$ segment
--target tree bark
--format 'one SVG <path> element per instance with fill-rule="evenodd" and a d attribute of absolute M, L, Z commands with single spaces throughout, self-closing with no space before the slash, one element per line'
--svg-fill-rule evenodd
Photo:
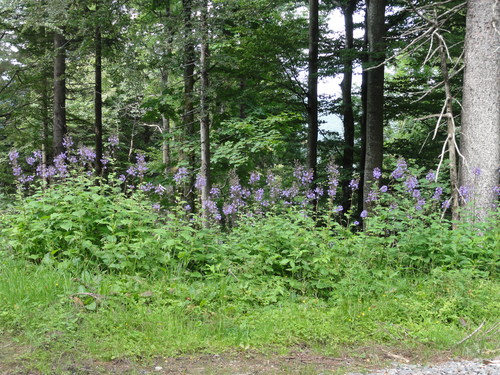
<path fill-rule="evenodd" d="M 200 56 L 201 76 L 200 99 L 200 106 L 201 110 L 200 117 L 200 130 L 201 152 L 201 162 L 200 175 L 205 183 L 201 187 L 201 197 L 202 207 L 204 206 L 204 202 L 208 201 L 211 183 L 210 178 L 210 122 L 208 102 L 209 78 L 209 62 L 208 19 L 208 0 L 204 0 L 201 9 L 201 41 Z M 209 222 L 208 217 L 209 213 L 206 209 L 202 210 L 203 224 L 206 228 Z"/>
<path fill-rule="evenodd" d="M 368 70 L 367 78 L 366 145 L 363 194 L 363 208 L 368 211 L 370 205 L 366 200 L 373 183 L 373 170 L 378 167 L 382 170 L 383 154 L 383 121 L 384 113 L 383 109 L 384 103 L 384 65 Z M 370 0 L 367 9 L 368 25 L 369 60 L 370 66 L 375 66 L 382 63 L 385 58 L 385 48 L 384 44 L 385 28 L 385 0 Z"/>
<path fill-rule="evenodd" d="M 195 168 L 195 155 L 194 150 L 191 144 L 194 134 L 194 87 L 195 79 L 194 75 L 195 63 L 195 52 L 192 32 L 192 0 L 182 0 L 184 24 L 184 70 L 183 74 L 184 86 L 184 109 L 183 114 L 184 136 L 181 154 L 182 158 L 187 162 L 192 172 Z M 191 209 L 194 210 L 195 201 L 193 187 L 194 189 L 195 177 L 191 172 L 189 186 L 186 187 L 184 194 Z"/>
<path fill-rule="evenodd" d="M 54 59 L 54 78 L 53 129 L 53 156 L 57 156 L 64 151 L 63 142 L 63 138 L 66 133 L 66 85 L 65 81 L 66 59 L 65 46 L 66 42 L 65 38 L 61 33 L 55 32 L 54 35 L 54 48 L 56 55 Z"/>
<path fill-rule="evenodd" d="M 367 90 L 368 72 L 363 68 L 361 87 L 361 97 L 362 111 L 360 125 L 361 123 L 360 132 L 360 142 L 361 140 L 359 171 L 360 176 L 357 205 L 358 215 L 364 207 L 364 172 L 366 157 L 366 129 L 367 107 Z M 363 44 L 363 53 L 361 59 L 364 67 L 368 61 L 368 53 L 367 55 L 368 47 L 368 15 L 367 8 L 369 4 L 369 0 L 366 0 L 365 18 L 364 21 L 365 30 Z"/>
<path fill-rule="evenodd" d="M 482 0 L 480 1 L 468 1 L 467 6 L 465 48 L 465 65 L 463 95 L 463 105 L 461 135 L 461 152 L 463 156 L 460 167 L 460 183 L 471 194 L 467 198 L 464 190 L 462 196 L 468 201 L 465 207 L 466 213 L 464 219 L 470 221 L 483 221 L 489 214 L 496 204 L 498 195 L 492 191 L 499 182 L 500 150 L 500 61 L 498 49 L 500 45 L 500 2 L 496 0 Z"/>
<path fill-rule="evenodd" d="M 308 100 L 307 104 L 308 120 L 308 140 L 307 144 L 308 152 L 308 166 L 313 172 L 314 181 L 316 180 L 317 174 L 318 132 L 318 95 L 317 91 L 318 81 L 318 66 L 319 44 L 319 7 L 318 0 L 309 0 L 309 42 L 308 65 Z"/>
<path fill-rule="evenodd" d="M 102 114 L 102 38 L 100 26 L 97 24 L 95 31 L 95 77 L 94 100 L 94 105 L 95 119 L 94 123 L 95 143 L 95 151 L 96 155 L 95 164 L 95 172 L 97 176 L 101 176 L 103 171 L 103 167 L 102 163 L 103 153 Z M 97 4 L 96 13 L 99 8 Z"/>
<path fill-rule="evenodd" d="M 357 0 L 349 0 L 342 10 L 344 15 L 345 29 L 345 44 L 343 70 L 343 80 L 341 84 L 343 107 L 343 118 L 344 144 L 342 164 L 344 174 L 342 182 L 343 200 L 342 205 L 345 213 L 351 209 L 351 190 L 348 184 L 352 178 L 352 173 L 354 158 L 354 119 L 352 99 L 352 81 L 353 59 L 353 50 L 354 46 L 353 37 L 353 14 L 356 8 Z"/>

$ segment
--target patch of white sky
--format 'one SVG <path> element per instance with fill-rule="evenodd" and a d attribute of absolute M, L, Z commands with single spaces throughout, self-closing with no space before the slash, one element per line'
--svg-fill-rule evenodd
<path fill-rule="evenodd" d="M 341 90 L 340 85 L 343 78 L 342 73 L 335 76 L 321 78 L 318 83 L 318 94 L 330 96 L 333 99 L 341 96 Z M 339 9 L 336 9 L 327 16 L 327 23 L 329 31 L 328 37 L 335 38 L 339 37 L 344 38 L 345 34 L 345 28 L 344 17 L 342 13 Z M 320 117 L 320 130 L 338 132 L 342 137 L 343 133 L 343 125 L 342 120 L 337 114 L 327 114 Z M 355 66 L 353 72 L 353 86 L 360 86 L 362 71 L 361 66 Z M 364 13 L 358 12 L 353 15 L 353 20 L 355 24 L 361 24 L 364 20 Z M 354 31 L 354 38 L 363 38 L 364 31 L 360 28 L 356 28 Z"/>

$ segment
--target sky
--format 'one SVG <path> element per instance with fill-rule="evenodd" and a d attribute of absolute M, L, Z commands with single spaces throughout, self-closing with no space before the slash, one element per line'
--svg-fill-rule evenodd
<path fill-rule="evenodd" d="M 321 79 L 318 83 L 318 92 L 320 96 L 325 94 L 332 95 L 337 98 L 341 96 L 340 84 L 342 80 L 342 74 L 334 77 L 329 77 Z M 343 15 L 340 10 L 336 9 L 328 16 L 328 26 L 331 34 L 344 36 L 344 20 Z M 326 116 L 321 116 L 319 121 L 323 121 L 326 123 L 320 125 L 320 129 L 325 130 L 338 132 L 342 137 L 343 133 L 343 127 L 342 120 L 336 115 L 331 114 Z M 361 68 L 359 67 L 354 70 L 353 85 L 361 86 Z M 354 23 L 362 23 L 364 20 L 364 14 L 360 12 L 354 13 Z M 359 29 L 354 29 L 354 38 L 363 38 L 363 30 Z"/>

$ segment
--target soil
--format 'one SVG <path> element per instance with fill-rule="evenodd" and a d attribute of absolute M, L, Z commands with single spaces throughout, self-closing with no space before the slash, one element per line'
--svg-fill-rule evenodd
<path fill-rule="evenodd" d="M 434 353 L 430 354 L 422 350 L 404 350 L 377 346 L 352 348 L 337 356 L 329 356 L 319 355 L 308 349 L 300 348 L 286 355 L 267 355 L 250 351 L 246 351 L 230 353 L 193 355 L 170 358 L 158 358 L 141 362 L 123 359 L 106 362 L 77 358 L 63 354 L 57 358 L 53 358 L 49 363 L 44 363 L 44 368 L 40 370 L 40 362 L 31 359 L 33 354 L 32 349 L 5 338 L 0 338 L 0 375 L 144 375 L 148 374 L 153 375 L 189 374 L 196 375 L 206 374 L 223 375 L 296 375 L 343 374 L 350 372 L 368 370 L 387 367 L 394 363 L 439 363 L 452 359 L 451 354 L 446 352 Z"/>

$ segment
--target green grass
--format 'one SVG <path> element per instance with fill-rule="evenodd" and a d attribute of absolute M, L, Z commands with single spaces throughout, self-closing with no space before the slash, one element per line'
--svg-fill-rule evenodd
<path fill-rule="evenodd" d="M 398 278 L 387 280 L 387 290 L 379 294 L 356 299 L 342 297 L 346 290 L 338 290 L 335 296 L 328 300 L 290 294 L 273 304 L 253 305 L 233 300 L 224 300 L 224 296 L 215 302 L 200 303 L 204 293 L 207 300 L 223 284 L 207 280 L 204 289 L 191 291 L 192 298 L 177 292 L 176 288 L 183 288 L 189 294 L 190 287 L 198 288 L 200 284 L 190 285 L 169 278 L 151 279 L 84 272 L 77 276 L 50 266 L 39 266 L 5 257 L 0 266 L 0 330 L 2 334 L 12 336 L 35 349 L 29 355 L 34 365 L 42 368 L 55 356 L 67 355 L 82 359 L 88 358 L 107 361 L 119 358 L 141 359 L 184 354 L 255 350 L 262 353 L 283 352 L 299 347 L 326 354 L 339 353 L 349 347 L 368 345 L 402 346 L 411 349 L 453 350 L 458 353 L 477 356 L 499 348 L 498 336 L 479 333 L 460 346 L 455 345 L 484 320 L 486 329 L 498 321 L 500 308 L 500 286 L 497 281 L 480 278 L 467 271 L 440 271 L 423 278 Z M 77 293 L 93 293 L 97 298 Z"/>

